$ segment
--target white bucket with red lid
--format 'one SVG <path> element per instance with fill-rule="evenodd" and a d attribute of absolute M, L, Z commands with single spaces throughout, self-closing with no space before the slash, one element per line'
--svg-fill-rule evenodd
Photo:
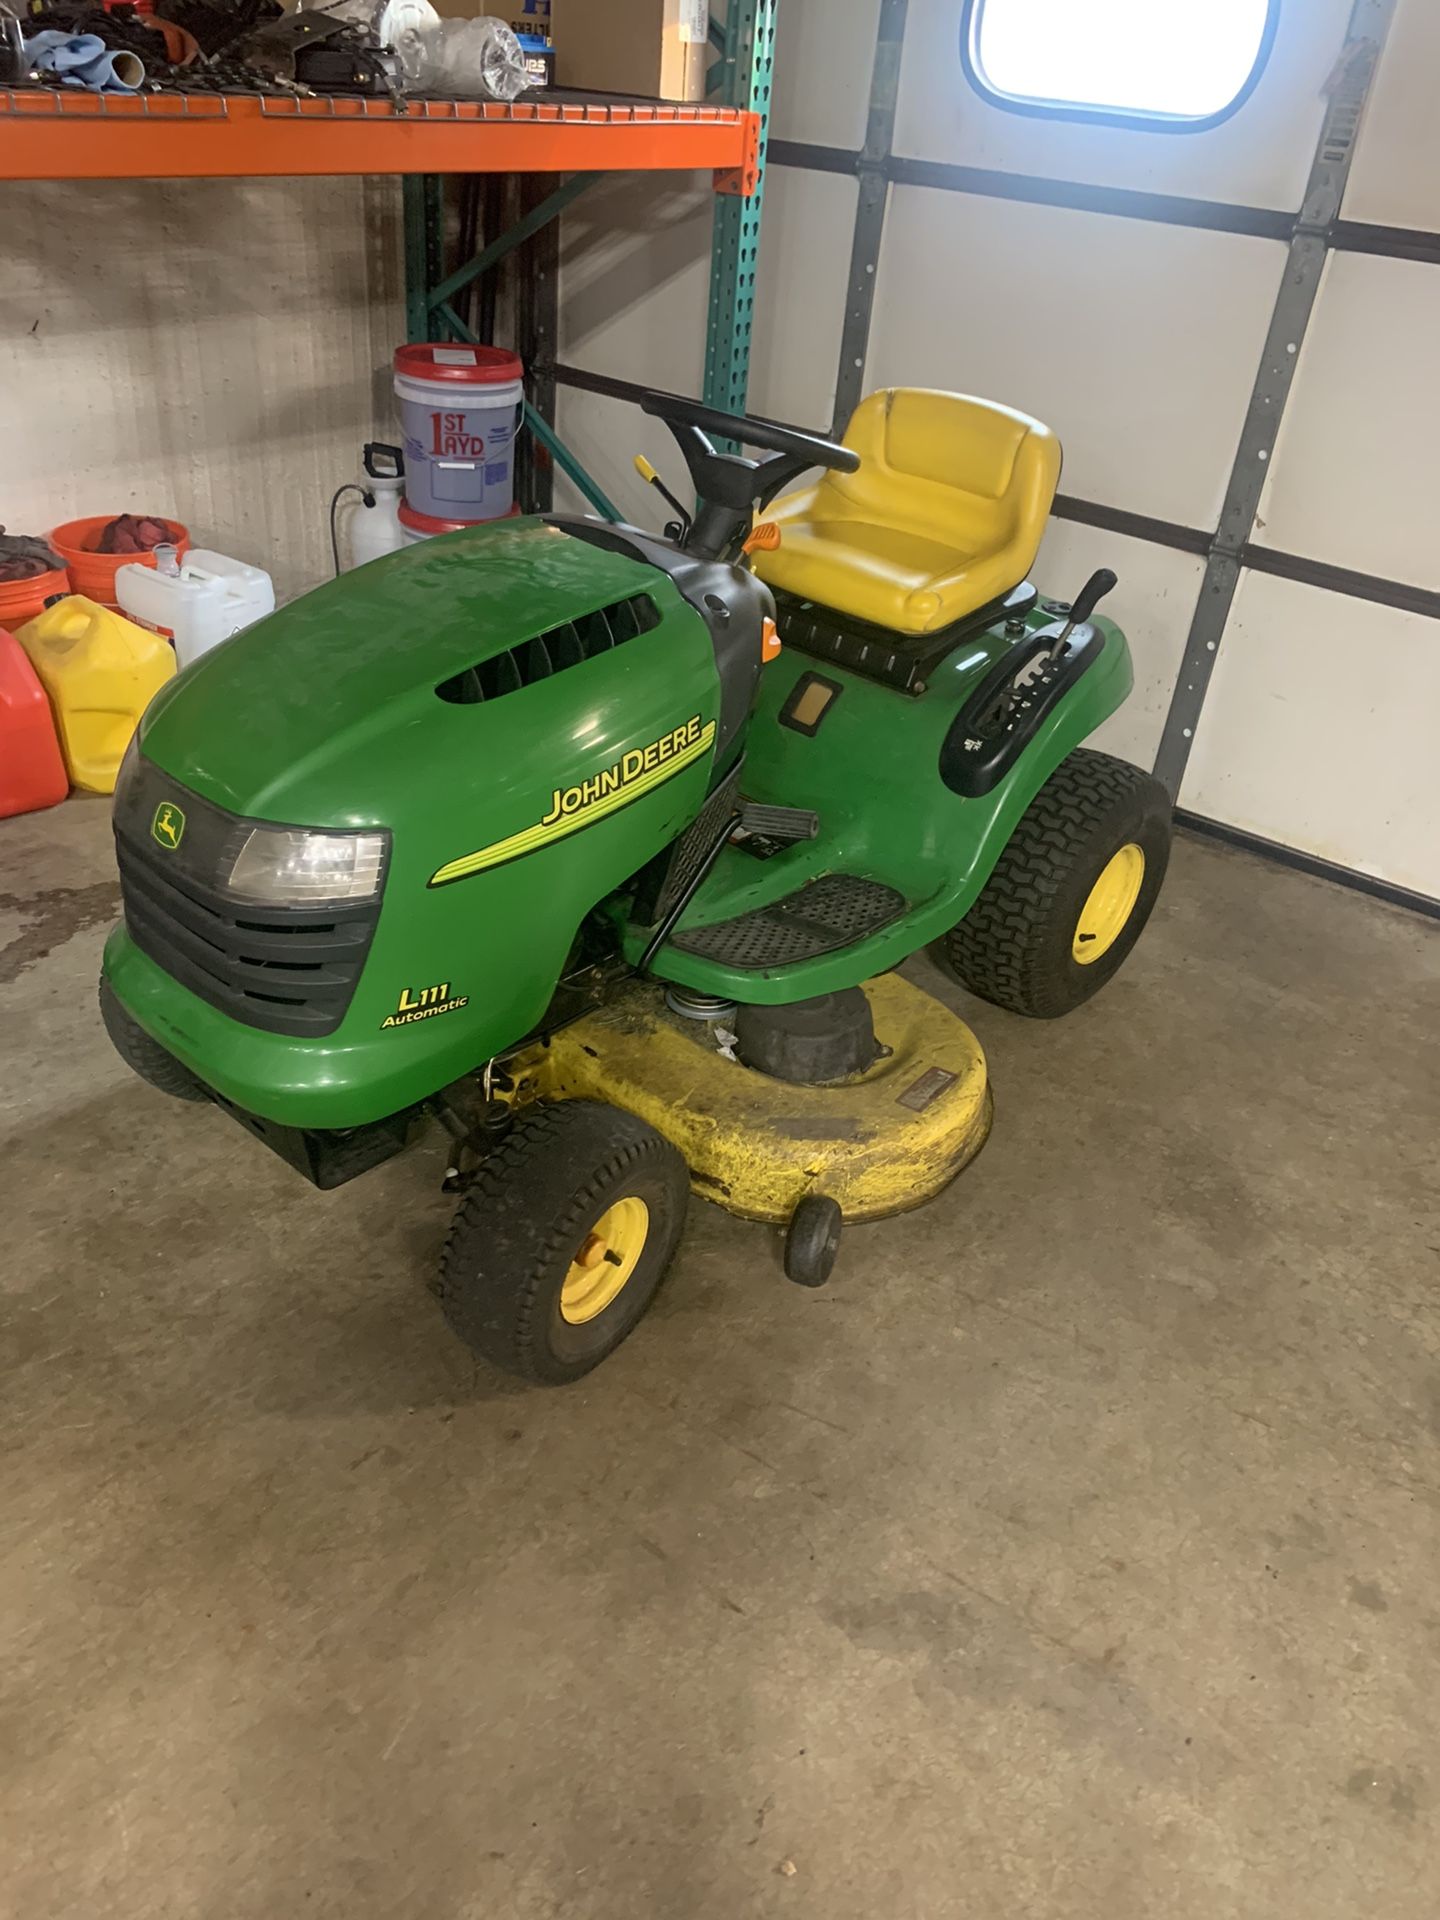
<path fill-rule="evenodd" d="M 506 516 L 513 505 L 514 444 L 523 409 L 523 367 L 518 355 L 496 347 L 423 343 L 399 347 L 394 354 L 394 386 L 403 425 L 406 500 L 413 512 L 429 519 L 469 523 Z"/>

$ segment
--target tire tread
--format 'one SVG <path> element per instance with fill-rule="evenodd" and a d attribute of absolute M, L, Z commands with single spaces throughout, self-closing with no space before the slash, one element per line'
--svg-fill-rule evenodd
<path fill-rule="evenodd" d="M 1075 1000 L 1054 980 L 1052 916 L 1060 893 L 1082 850 L 1118 814 L 1137 802 L 1169 810 L 1169 798 L 1152 776 L 1130 763 L 1095 749 L 1078 749 L 1066 758 L 1042 786 L 1014 830 L 984 888 L 963 919 L 945 938 L 945 956 L 956 975 L 970 991 L 1008 1010 L 1034 1017 L 1051 1017 L 1069 1010 Z M 1092 984 L 1098 988 L 1114 969 L 1101 967 Z"/>
<path fill-rule="evenodd" d="M 201 1081 L 136 1022 L 119 999 L 109 981 L 102 974 L 98 986 L 98 997 L 101 1019 L 116 1051 L 128 1067 L 146 1084 L 168 1096 L 196 1103 L 208 1101 L 211 1096 Z"/>
<path fill-rule="evenodd" d="M 670 1159 L 684 1169 L 674 1148 L 638 1117 L 598 1102 L 577 1100 L 531 1107 L 476 1171 L 454 1215 L 432 1288 L 452 1329 L 473 1349 L 508 1371 L 539 1382 L 571 1377 L 556 1370 L 537 1324 L 543 1286 L 557 1259 L 573 1249 L 595 1214 L 596 1204 L 616 1179 L 649 1161 Z M 476 1235 L 503 1253 L 487 1267 L 476 1263 L 469 1249 Z M 577 1184 L 576 1166 L 589 1165 L 593 1171 Z M 596 1164 L 596 1153 L 606 1145 L 612 1149 Z"/>

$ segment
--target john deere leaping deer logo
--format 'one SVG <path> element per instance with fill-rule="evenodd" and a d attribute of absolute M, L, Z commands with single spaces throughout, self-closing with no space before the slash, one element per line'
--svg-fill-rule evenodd
<path fill-rule="evenodd" d="M 161 845 L 170 850 L 178 848 L 185 830 L 186 816 L 181 808 L 170 802 L 161 802 L 156 809 L 151 826 L 152 837 Z"/>

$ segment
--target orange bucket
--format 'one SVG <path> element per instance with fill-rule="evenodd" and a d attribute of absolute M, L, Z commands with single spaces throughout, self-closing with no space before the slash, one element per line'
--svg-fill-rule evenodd
<path fill-rule="evenodd" d="M 52 569 L 16 581 L 0 582 L 0 628 L 16 629 L 43 611 L 47 600 L 57 595 L 67 595 L 71 590 L 70 579 L 66 569 Z"/>
<path fill-rule="evenodd" d="M 119 516 L 113 513 L 71 521 L 55 528 L 47 538 L 66 563 L 73 591 L 103 605 L 116 603 L 115 574 L 120 566 L 130 563 L 155 566 L 154 552 L 109 554 L 96 551 L 97 544 L 107 526 Z M 168 519 L 164 523 L 171 529 L 178 556 L 183 557 L 188 548 L 188 531 L 178 520 Z"/>

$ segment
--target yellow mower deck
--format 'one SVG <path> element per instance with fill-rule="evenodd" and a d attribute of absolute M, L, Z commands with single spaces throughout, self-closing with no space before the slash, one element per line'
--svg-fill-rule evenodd
<path fill-rule="evenodd" d="M 657 986 L 635 985 L 606 1007 L 560 1032 L 540 1060 L 526 1063 L 525 1091 L 546 1099 L 595 1099 L 626 1109 L 649 1123 L 684 1156 L 695 1192 L 746 1218 L 784 1224 L 807 1193 L 822 1193 L 838 1201 L 846 1221 L 876 1219 L 918 1206 L 940 1192 L 980 1149 L 988 1133 L 992 1113 L 983 1051 L 969 1028 L 928 995 L 892 974 L 867 982 L 877 1040 L 892 1051 L 861 1077 L 831 1088 L 791 1085 L 746 1067 L 720 1054 L 712 1025 L 670 1013 Z"/>

